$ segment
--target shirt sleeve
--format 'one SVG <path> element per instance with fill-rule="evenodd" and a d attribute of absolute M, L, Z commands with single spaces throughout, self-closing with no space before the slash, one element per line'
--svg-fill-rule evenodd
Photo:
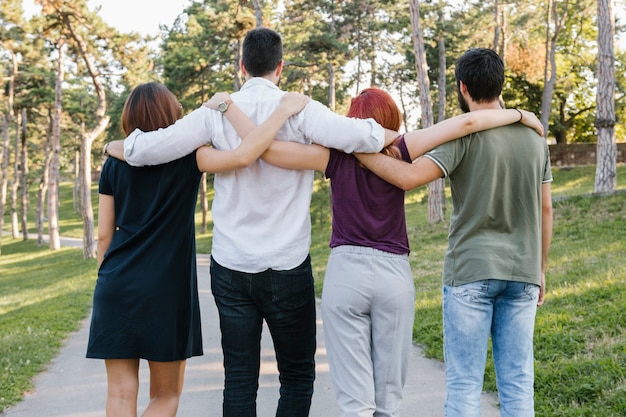
<path fill-rule="evenodd" d="M 438 146 L 423 156 L 433 161 L 442 171 L 445 177 L 448 177 L 460 162 L 462 160 L 465 150 L 466 138 L 451 141 Z"/>
<path fill-rule="evenodd" d="M 116 160 L 113 158 L 109 157 L 105 162 L 102 169 L 100 176 L 99 183 L 99 188 L 98 190 L 99 194 L 109 195 L 113 195 L 112 181 L 110 177 L 112 174 L 112 168 Z"/>
<path fill-rule="evenodd" d="M 542 183 L 546 183 L 554 181 L 553 180 L 553 178 L 551 170 L 551 166 L 549 148 L 546 142 L 545 147 L 544 153 L 545 161 L 546 161 L 544 166 L 543 179 Z"/>
<path fill-rule="evenodd" d="M 336 114 L 327 107 L 316 101 L 311 101 L 302 112 L 302 133 L 313 142 L 329 148 L 341 150 L 347 153 L 358 152 L 370 153 L 378 152 L 383 148 L 385 140 L 385 130 L 373 119 L 366 119 L 350 118 Z"/>
<path fill-rule="evenodd" d="M 221 114 L 212 115 L 213 110 L 204 107 L 200 107 L 166 128 L 148 132 L 144 132 L 138 129 L 132 132 L 124 141 L 124 157 L 128 164 L 135 166 L 163 164 L 180 158 L 192 152 L 202 146 L 210 143 L 215 129 L 215 122 L 213 117 L 221 117 Z"/>

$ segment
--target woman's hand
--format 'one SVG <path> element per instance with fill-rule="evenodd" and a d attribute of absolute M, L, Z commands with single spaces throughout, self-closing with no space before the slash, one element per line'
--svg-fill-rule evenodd
<path fill-rule="evenodd" d="M 283 95 L 280 102 L 279 107 L 281 110 L 285 111 L 288 116 L 291 116 L 300 112 L 310 101 L 310 97 L 302 94 L 292 92 L 288 92 Z"/>
<path fill-rule="evenodd" d="M 541 122 L 534 113 L 520 109 L 516 109 L 521 113 L 522 117 L 519 122 L 535 130 L 539 135 L 543 137 L 544 133 L 543 126 Z"/>
<path fill-rule="evenodd" d="M 217 110 L 219 104 L 228 100 L 231 100 L 230 94 L 226 92 L 218 92 L 213 95 L 209 100 L 204 103 L 203 102 L 203 106 L 214 110 Z"/>

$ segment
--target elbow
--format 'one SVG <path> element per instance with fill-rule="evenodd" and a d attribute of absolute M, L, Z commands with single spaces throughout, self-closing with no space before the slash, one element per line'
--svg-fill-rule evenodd
<path fill-rule="evenodd" d="M 414 189 L 415 187 L 411 183 L 404 181 L 399 184 L 399 188 L 400 188 L 404 191 L 409 191 Z"/>
<path fill-rule="evenodd" d="M 241 155 L 236 159 L 235 164 L 235 169 L 245 168 L 249 166 L 253 163 L 258 159 L 258 155 Z"/>

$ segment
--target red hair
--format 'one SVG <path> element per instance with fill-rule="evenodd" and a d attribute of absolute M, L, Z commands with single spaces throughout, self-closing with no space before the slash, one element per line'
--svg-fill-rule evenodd
<path fill-rule="evenodd" d="M 361 91 L 359 95 L 352 99 L 350 108 L 347 115 L 349 117 L 359 118 L 363 119 L 368 118 L 372 118 L 383 127 L 387 129 L 397 131 L 400 129 L 402 121 L 402 115 L 396 103 L 389 93 L 384 90 L 377 88 L 368 88 Z M 398 139 L 385 148 L 382 152 L 398 159 L 402 159 L 400 151 L 397 145 Z"/>
<path fill-rule="evenodd" d="M 126 99 L 122 112 L 121 121 L 121 127 L 123 132 L 128 135 L 138 128 L 143 131 L 151 131 L 166 127 L 174 123 L 182 117 L 182 108 L 175 96 L 167 87 L 162 84 L 154 82 L 141 84 L 134 88 Z"/>

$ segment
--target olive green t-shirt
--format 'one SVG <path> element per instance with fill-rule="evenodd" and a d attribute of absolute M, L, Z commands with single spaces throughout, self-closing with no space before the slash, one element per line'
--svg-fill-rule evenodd
<path fill-rule="evenodd" d="M 484 279 L 494 279 L 525 282 L 539 285 L 541 280 L 542 218 L 542 184 L 552 181 L 549 152 L 546 140 L 531 129 L 519 123 L 475 133 L 437 147 L 425 155 L 439 166 L 450 181 L 453 205 L 449 235 L 449 240 L 444 262 L 443 281 L 445 285 L 456 286 Z"/>

